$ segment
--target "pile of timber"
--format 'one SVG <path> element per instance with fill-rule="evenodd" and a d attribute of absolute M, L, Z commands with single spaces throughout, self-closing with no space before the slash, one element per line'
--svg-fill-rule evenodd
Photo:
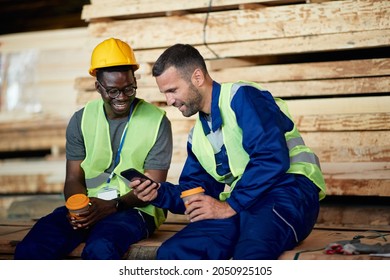
<path fill-rule="evenodd" d="M 74 87 L 74 79 L 88 72 L 90 51 L 87 47 L 88 33 L 86 28 L 74 28 L 62 30 L 31 32 L 12 34 L 0 36 L 1 74 L 2 78 L 0 100 L 0 218 L 8 218 L 8 211 L 15 202 L 33 199 L 42 199 L 46 197 L 56 197 L 62 192 L 65 175 L 65 130 L 71 114 L 77 109 L 76 102 L 77 92 Z M 26 213 L 40 213 L 26 208 Z M 18 92 L 12 91 L 16 88 Z"/>
<path fill-rule="evenodd" d="M 0 106 L 0 218 L 7 218 L 8 210 L 14 202 L 46 194 L 50 196 L 62 192 L 65 175 L 65 130 L 71 114 L 76 110 L 76 98 L 77 92 L 74 88 L 74 82 L 75 78 L 86 73 L 89 65 L 90 50 L 86 48 L 88 35 L 86 28 L 74 28 L 62 30 L 31 32 L 12 34 L 0 36 L 0 52 L 2 64 L 1 68 L 3 81 L 1 85 Z M 11 90 L 16 88 L 20 90 L 17 92 Z M 10 108 L 9 103 L 16 103 Z"/>
<path fill-rule="evenodd" d="M 88 61 L 91 49 L 99 42 L 109 37 L 116 37 L 126 41 L 132 46 L 141 68 L 137 71 L 138 87 L 138 96 L 165 109 L 173 125 L 174 151 L 172 164 L 168 176 L 169 181 L 176 182 L 185 159 L 187 134 L 194 122 L 194 117 L 184 118 L 177 109 L 165 106 L 165 97 L 160 93 L 151 74 L 151 66 L 166 47 L 179 42 L 191 44 L 198 48 L 206 60 L 211 76 L 218 82 L 246 80 L 259 82 L 275 96 L 285 99 L 305 141 L 319 156 L 327 184 L 328 196 L 323 203 L 318 223 L 323 227 L 378 228 L 389 231 L 390 223 L 389 201 L 390 197 L 390 94 L 390 60 L 388 54 L 390 50 L 390 2 L 382 0 L 299 1 L 293 0 L 236 1 L 232 0 L 208 1 L 183 1 L 180 5 L 169 0 L 151 1 L 92 0 L 90 5 L 84 6 L 81 17 L 90 23 L 85 30 L 77 29 L 76 41 L 85 55 L 80 61 Z M 74 109 L 81 107 L 89 100 L 100 97 L 95 91 L 93 79 L 85 74 L 88 67 L 84 65 L 75 79 Z M 45 176 L 30 190 L 50 190 L 51 182 L 46 172 L 41 171 Z M 20 133 L 15 138 L 24 137 L 19 128 L 4 129 L 1 133 Z M 3 194 L 15 189 L 8 176 L 8 189 L 0 185 Z M 31 131 L 25 141 L 41 142 Z M 64 145 L 58 142 L 49 146 L 63 152 Z M 329 198 L 338 198 L 337 204 L 325 204 Z M 12 148 L 0 138 L 0 147 Z M 58 129 L 64 132 L 65 124 L 59 124 Z M 5 43 L 0 48 L 10 50 Z M 65 48 L 71 43 L 63 41 Z M 4 167 L 14 163 L 6 161 Z M 52 49 L 57 51 L 62 48 L 56 46 Z M 58 193 L 62 190 L 56 184 Z M 345 203 L 348 199 L 353 205 Z M 43 119 L 41 125 L 45 127 Z"/>

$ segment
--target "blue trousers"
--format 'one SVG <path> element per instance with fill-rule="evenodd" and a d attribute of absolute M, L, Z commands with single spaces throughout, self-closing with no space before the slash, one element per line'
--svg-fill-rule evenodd
<path fill-rule="evenodd" d="M 66 216 L 68 211 L 64 205 L 56 209 L 51 213 L 39 219 L 21 242 L 16 247 L 14 258 L 28 260 L 44 260 L 63 259 L 81 243 L 85 242 L 86 244 L 81 256 L 84 259 L 121 259 L 128 249 L 131 244 L 135 243 L 153 233 L 155 227 L 153 217 L 146 214 L 142 214 L 138 211 L 134 209 L 118 212 L 108 216 L 97 223 L 88 229 L 80 229 L 74 230 L 70 224 Z"/>
<path fill-rule="evenodd" d="M 319 189 L 303 176 L 295 175 L 296 179 L 293 185 L 278 187 L 271 190 L 247 209 L 228 219 L 205 220 L 192 223 L 163 243 L 157 253 L 157 259 L 180 259 L 184 260 L 201 259 L 232 259 L 273 260 L 278 258 L 284 251 L 292 249 L 309 235 L 313 228 L 317 219 L 319 211 Z"/>

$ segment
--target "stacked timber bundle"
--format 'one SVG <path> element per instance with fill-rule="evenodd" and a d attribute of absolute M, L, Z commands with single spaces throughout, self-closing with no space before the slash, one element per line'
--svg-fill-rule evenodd
<path fill-rule="evenodd" d="M 70 117 L 76 108 L 76 91 L 73 86 L 75 78 L 86 73 L 89 65 L 89 50 L 85 48 L 88 35 L 86 28 L 75 28 L 63 30 L 31 32 L 4 35 L 0 37 L 0 63 L 1 67 L 0 92 L 0 218 L 6 218 L 10 216 L 8 211 L 15 201 L 23 201 L 34 198 L 58 197 L 62 192 L 65 175 L 65 160 L 64 156 L 65 142 L 65 130 Z M 25 204 L 16 216 L 29 217 L 32 212 L 34 218 L 38 216 L 30 206 Z M 46 211 L 51 210 L 41 206 L 52 205 L 44 200 L 40 207 Z"/>
<path fill-rule="evenodd" d="M 291 112 L 307 144 L 319 155 L 326 180 L 329 197 L 359 197 L 384 199 L 387 203 L 390 196 L 390 95 L 390 58 L 390 2 L 377 0 L 346 1 L 251 1 L 237 0 L 172 2 L 167 0 L 150 1 L 92 0 L 90 5 L 83 6 L 82 18 L 89 22 L 88 30 L 90 35 L 98 41 L 111 37 L 117 37 L 128 42 L 133 48 L 141 67 L 138 86 L 138 96 L 163 107 L 172 121 L 174 136 L 174 157 L 168 180 L 177 181 L 186 156 L 185 147 L 186 136 L 193 123 L 194 118 L 185 118 L 174 108 L 165 107 L 165 98 L 160 93 L 150 72 L 151 66 L 165 48 L 176 43 L 188 43 L 198 48 L 207 61 L 211 76 L 218 82 L 247 80 L 259 82 L 276 97 L 281 97 L 287 101 Z M 374 219 L 343 218 L 341 211 L 329 212 L 339 218 L 320 215 L 319 223 L 325 226 L 335 223 L 344 224 L 352 223 L 358 227 L 362 224 L 388 229 L 390 223 L 389 208 L 385 206 Z M 87 100 L 98 97 L 93 88 L 93 79 L 81 76 L 76 82 L 79 106 L 84 105 Z"/>

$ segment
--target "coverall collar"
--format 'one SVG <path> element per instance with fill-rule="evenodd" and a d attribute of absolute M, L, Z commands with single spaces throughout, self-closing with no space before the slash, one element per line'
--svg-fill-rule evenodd
<path fill-rule="evenodd" d="M 213 80 L 212 96 L 211 107 L 211 111 L 212 131 L 214 132 L 218 130 L 222 125 L 222 120 L 219 105 L 219 101 L 221 86 L 220 84 L 214 81 Z M 200 116 L 200 118 L 205 135 L 207 135 L 210 133 L 210 129 L 207 123 L 207 116 L 204 112 L 199 112 Z"/>

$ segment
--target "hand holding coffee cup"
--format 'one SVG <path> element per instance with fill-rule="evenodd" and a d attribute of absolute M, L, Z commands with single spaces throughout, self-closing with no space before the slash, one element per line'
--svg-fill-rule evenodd
<path fill-rule="evenodd" d="M 195 187 L 197 188 L 190 189 L 182 192 L 180 197 L 181 197 L 185 205 L 185 207 L 187 207 L 188 201 L 190 198 L 196 195 L 204 195 L 205 190 L 201 187 Z"/>
<path fill-rule="evenodd" d="M 89 197 L 84 194 L 77 194 L 70 196 L 67 200 L 65 206 L 68 208 L 70 216 L 75 218 L 76 219 L 80 219 L 79 215 L 86 212 L 90 206 L 90 202 Z"/>

